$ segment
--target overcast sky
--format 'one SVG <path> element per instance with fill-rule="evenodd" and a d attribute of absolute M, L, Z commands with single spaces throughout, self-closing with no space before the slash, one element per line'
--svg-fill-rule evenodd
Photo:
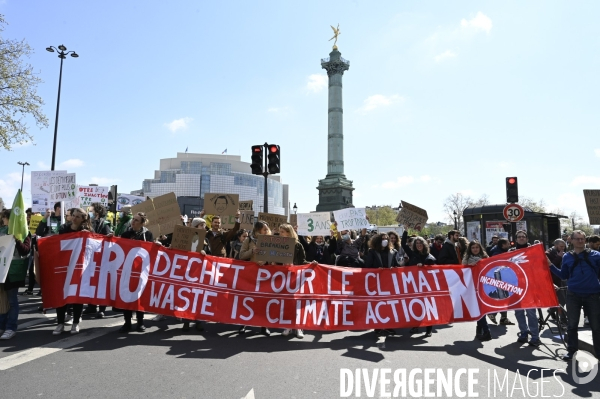
<path fill-rule="evenodd" d="M 228 153 L 249 161 L 251 145 L 267 142 L 281 145 L 282 180 L 290 185 L 290 200 L 302 213 L 314 210 L 318 202 L 317 183 L 327 172 L 327 76 L 319 63 L 331 50 L 332 25 L 340 24 L 339 51 L 352 63 L 343 78 L 345 174 L 354 182 L 354 205 L 397 205 L 401 199 L 427 209 L 431 221 L 444 220 L 443 200 L 457 191 L 476 198 L 486 193 L 493 204 L 505 202 L 505 176 L 518 176 L 521 195 L 545 201 L 549 210 L 586 214 L 582 189 L 600 188 L 600 105 L 599 2 L 395 1 L 210 2 L 188 1 L 101 2 L 4 0 L 0 10 L 9 24 L 3 38 L 25 39 L 35 51 L 29 60 L 44 82 L 38 88 L 50 126 L 41 130 L 31 124 L 35 145 L 18 146 L 11 152 L 0 150 L 0 195 L 10 207 L 21 179 L 20 160 L 33 165 L 26 170 L 25 199 L 30 204 L 29 171 L 50 169 L 60 59 L 45 50 L 46 46 L 63 44 L 81 57 L 64 61 L 56 168 L 77 173 L 77 183 L 118 184 L 120 193 L 140 189 L 144 178 L 152 178 L 161 158 L 175 157 L 177 152 Z"/>

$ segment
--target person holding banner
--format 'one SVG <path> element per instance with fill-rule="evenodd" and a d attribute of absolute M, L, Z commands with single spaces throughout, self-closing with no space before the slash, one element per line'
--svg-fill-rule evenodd
<path fill-rule="evenodd" d="M 430 266 L 435 264 L 436 260 L 429 252 L 430 247 L 422 237 L 415 237 L 412 243 L 412 248 L 407 244 L 408 240 L 408 226 L 405 226 L 402 237 L 401 246 L 409 257 L 409 259 L 406 266 Z M 425 337 L 432 337 L 433 326 L 427 326 Z M 410 331 L 412 335 L 418 333 L 418 327 L 413 327 Z"/>
<path fill-rule="evenodd" d="M 405 227 L 401 242 L 401 245 L 407 255 L 408 255 L 409 259 L 406 265 L 409 266 L 430 266 L 436 264 L 436 259 L 430 253 L 430 248 L 426 241 L 421 237 L 415 237 L 412 243 L 412 248 L 407 244 L 408 238 L 408 229 Z"/>
<path fill-rule="evenodd" d="M 329 265 L 333 264 L 332 258 L 330 252 L 330 244 L 326 243 L 324 236 L 312 236 L 309 243 L 304 236 L 297 236 L 304 249 L 306 254 L 306 259 L 311 262 L 315 261 L 320 264 L 325 264 Z M 332 231 L 332 233 L 330 241 L 335 239 Z M 335 247 L 335 244 L 332 245 Z"/>
<path fill-rule="evenodd" d="M 489 257 L 481 245 L 477 240 L 469 242 L 465 254 L 462 260 L 462 265 L 473 266 L 482 259 L 488 258 Z M 492 339 L 491 334 L 487 320 L 484 314 L 477 322 L 476 334 L 475 338 L 481 341 L 488 341 Z"/>
<path fill-rule="evenodd" d="M 247 238 L 249 233 L 248 231 L 244 229 L 240 229 L 236 234 L 235 239 L 231 242 L 230 246 L 231 250 L 229 256 L 230 258 L 235 259 L 240 259 L 240 256 L 239 258 L 241 248 L 244 242 Z"/>
<path fill-rule="evenodd" d="M 11 270 L 9 267 L 9 271 L 3 284 L 0 284 L 6 293 L 8 299 L 9 307 L 8 312 L 0 315 L 0 339 L 5 340 L 13 338 L 16 333 L 18 326 L 17 324 L 19 313 L 18 288 L 24 285 L 24 274 L 22 281 L 11 281 Z M 15 232 L 15 248 L 13 256 L 13 262 L 19 260 L 23 257 L 29 255 L 31 243 L 31 238 L 29 232 L 22 241 L 17 238 Z M 0 232 L 0 235 L 7 235 L 11 214 L 11 209 L 2 210 L 1 218 L 3 227 L 6 227 L 6 231 Z M 11 266 L 15 265 L 11 262 Z"/>
<path fill-rule="evenodd" d="M 281 224 L 279 227 L 279 235 L 283 237 L 291 237 L 295 238 L 296 242 L 294 249 L 293 261 L 292 265 L 301 265 L 309 263 L 306 259 L 305 254 L 304 247 L 300 243 L 297 236 L 296 232 L 293 227 L 289 224 Z M 296 329 L 296 337 L 300 339 L 304 338 L 304 334 L 302 329 Z M 290 329 L 285 329 L 282 333 L 283 336 L 287 336 L 294 330 Z M 314 260 L 312 263 L 317 264 Z"/>
<path fill-rule="evenodd" d="M 152 232 L 148 230 L 145 226 L 149 221 L 145 213 L 139 212 L 131 219 L 131 229 L 122 234 L 121 238 L 143 241 L 154 242 Z M 129 333 L 132 329 L 132 321 L 133 311 L 129 310 L 123 310 L 123 313 L 125 321 L 124 325 L 120 328 L 119 332 L 124 333 Z M 141 311 L 136 311 L 137 326 L 135 331 L 144 332 L 146 329 L 143 322 L 145 312 Z"/>
<path fill-rule="evenodd" d="M 406 262 L 405 256 L 405 252 L 402 247 L 400 238 L 395 231 L 390 231 L 386 234 L 388 234 L 389 240 L 392 248 L 396 250 L 396 255 L 395 253 L 396 260 L 399 266 L 404 266 Z"/>
<path fill-rule="evenodd" d="M 339 236 L 337 242 L 336 254 L 338 255 L 335 264 L 340 266 L 355 267 L 364 267 L 364 261 L 360 256 L 360 251 L 367 238 L 367 229 L 363 228 L 359 237 L 354 240 L 351 239 L 350 231 L 348 230 L 338 231 Z M 333 223 L 337 226 L 337 222 Z"/>
<path fill-rule="evenodd" d="M 89 211 L 89 215 L 91 222 L 92 231 L 97 234 L 108 236 L 113 233 L 110 227 L 110 223 L 106 220 L 106 216 L 107 212 L 105 207 L 99 203 L 96 202 L 91 204 L 93 211 Z M 83 315 L 96 314 L 96 318 L 104 318 L 104 313 L 106 310 L 106 306 L 99 306 L 99 310 L 96 304 L 89 304 L 83 312 Z"/>
<path fill-rule="evenodd" d="M 240 260 L 243 260 L 257 263 L 262 266 L 265 262 L 256 262 L 256 255 L 259 250 L 257 247 L 257 237 L 260 235 L 271 235 L 271 232 L 267 223 L 263 221 L 257 221 L 254 225 L 253 231 L 246 239 L 242 245 L 240 252 Z M 270 330 L 265 327 L 261 327 L 261 334 L 268 336 L 270 336 Z M 247 326 L 244 325 L 239 328 L 239 333 L 245 333 Z"/>
<path fill-rule="evenodd" d="M 365 259 L 365 268 L 384 268 L 399 267 L 396 256 L 396 250 L 393 249 L 387 233 L 379 233 L 371 238 L 369 245 L 370 246 Z"/>
<path fill-rule="evenodd" d="M 52 213 L 48 209 L 44 217 L 38 226 L 35 233 L 37 236 L 44 237 L 55 234 L 59 233 L 59 229 L 61 220 L 61 202 L 54 203 L 54 212 Z"/>
<path fill-rule="evenodd" d="M 91 227 L 88 213 L 86 213 L 82 208 L 73 208 L 71 215 L 71 222 L 60 225 L 59 234 L 66 234 L 81 231 L 91 231 Z M 83 310 L 83 304 L 72 304 L 73 312 L 73 321 L 71 329 L 71 334 L 77 334 L 80 330 L 79 324 Z M 57 326 L 53 332 L 53 335 L 59 335 L 64 331 L 66 311 L 69 305 L 65 305 L 56 309 L 57 317 Z"/>

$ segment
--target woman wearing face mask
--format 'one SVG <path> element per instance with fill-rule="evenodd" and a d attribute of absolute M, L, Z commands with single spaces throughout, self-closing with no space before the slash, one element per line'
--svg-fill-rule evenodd
<path fill-rule="evenodd" d="M 110 226 L 110 222 L 106 218 L 106 208 L 99 203 L 92 203 L 91 207 L 92 211 L 89 212 L 89 216 L 91 221 L 92 232 L 103 235 L 107 236 L 112 234 Z M 99 306 L 98 310 L 97 305 L 93 304 L 89 304 L 83 312 L 83 315 L 87 315 L 96 314 L 96 318 L 102 318 L 105 316 L 106 306 Z"/>
<path fill-rule="evenodd" d="M 123 238 L 142 241 L 153 242 L 153 234 L 144 226 L 149 222 L 144 212 L 139 212 L 131 219 L 131 228 L 120 236 Z M 124 333 L 130 332 L 132 328 L 131 320 L 132 320 L 133 311 L 129 310 L 124 310 L 123 312 L 125 321 L 124 325 L 120 328 L 119 332 Z M 146 328 L 143 323 L 144 316 L 145 312 L 140 311 L 136 311 L 137 326 L 135 331 L 144 332 Z"/>
<path fill-rule="evenodd" d="M 306 254 L 306 260 L 310 262 L 315 261 L 320 264 L 333 264 L 333 262 L 330 253 L 330 246 L 326 242 L 324 236 L 312 236 L 309 243 L 304 236 L 297 236 L 304 249 Z"/>
<path fill-rule="evenodd" d="M 294 248 L 293 262 L 291 263 L 294 265 L 301 265 L 309 263 L 306 259 L 305 252 L 303 247 L 299 242 L 297 234 L 294 229 L 290 224 L 283 224 L 279 226 L 279 235 L 283 237 L 293 237 L 296 241 Z M 303 329 L 296 329 L 296 337 L 300 339 L 304 337 Z M 281 335 L 287 336 L 294 330 L 285 328 Z M 318 262 L 312 261 L 316 264 Z"/>
<path fill-rule="evenodd" d="M 338 231 L 339 236 L 339 240 L 337 240 L 337 244 L 336 253 L 338 256 L 336 264 L 340 266 L 357 267 L 364 267 L 364 261 L 360 255 L 360 251 L 367 239 L 366 227 L 361 232 L 360 236 L 353 241 L 349 230 Z M 337 222 L 333 223 L 337 226 Z"/>
<path fill-rule="evenodd" d="M 474 240 L 475 241 L 470 242 L 465 250 L 465 254 L 462 260 L 462 265 L 473 266 L 482 259 L 488 258 L 488 255 L 478 241 Z M 477 321 L 476 337 L 475 338 L 482 341 L 488 341 L 492 339 L 487 320 L 485 314 L 482 318 Z"/>
<path fill-rule="evenodd" d="M 263 221 L 257 221 L 254 225 L 253 231 L 246 239 L 243 243 L 240 252 L 240 260 L 244 260 L 258 263 L 260 265 L 264 265 L 264 262 L 256 262 L 256 254 L 258 253 L 258 249 L 256 245 L 258 235 L 271 235 L 271 232 L 267 223 Z M 269 336 L 271 331 L 265 327 L 261 327 L 261 334 Z M 241 326 L 239 330 L 240 333 L 245 333 L 247 328 L 246 326 Z"/>
<path fill-rule="evenodd" d="M 71 215 L 71 222 L 61 225 L 59 229 L 59 234 L 65 234 L 82 231 L 91 231 L 91 225 L 89 219 L 89 215 L 82 208 L 73 208 Z M 80 329 L 79 325 L 81 316 L 83 311 L 83 304 L 72 304 L 73 314 L 73 322 L 70 333 L 75 334 L 79 333 Z M 56 309 L 58 325 L 53 332 L 54 335 L 60 335 L 64 330 L 66 310 L 68 305 L 65 305 Z"/>
<path fill-rule="evenodd" d="M 388 233 L 379 233 L 371 238 L 369 243 L 370 247 L 367 253 L 365 261 L 365 268 L 390 268 L 399 266 L 396 257 L 396 250 L 392 248 L 389 238 Z"/>

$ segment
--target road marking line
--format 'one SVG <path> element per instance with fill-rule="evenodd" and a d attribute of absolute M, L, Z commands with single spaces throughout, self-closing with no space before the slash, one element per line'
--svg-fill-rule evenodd
<path fill-rule="evenodd" d="M 111 323 L 95 330 L 83 331 L 76 335 L 72 335 L 66 338 L 35 348 L 28 349 L 0 359 L 0 372 L 17 366 L 40 358 L 60 351 L 83 343 L 107 334 L 115 330 L 113 327 L 121 326 L 124 322 L 121 320 Z"/>

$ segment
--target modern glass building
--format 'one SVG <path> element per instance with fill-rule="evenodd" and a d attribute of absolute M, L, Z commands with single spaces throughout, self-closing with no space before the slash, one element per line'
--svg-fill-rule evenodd
<path fill-rule="evenodd" d="M 251 174 L 250 163 L 242 162 L 240 156 L 232 155 L 178 153 L 176 158 L 160 159 L 160 169 L 155 171 L 153 179 L 145 179 L 142 184 L 143 196 L 154 197 L 173 192 L 180 198 L 188 197 L 198 199 L 194 201 L 198 207 L 203 206 L 204 193 L 220 193 L 239 194 L 240 200 L 254 200 L 254 213 L 263 212 L 264 177 Z M 268 188 L 268 212 L 283 215 L 288 215 L 288 185 L 282 184 L 279 175 L 270 175 L 267 180 Z M 181 209 L 183 213 L 187 213 L 185 209 Z M 183 206 L 181 200 L 179 205 Z"/>

